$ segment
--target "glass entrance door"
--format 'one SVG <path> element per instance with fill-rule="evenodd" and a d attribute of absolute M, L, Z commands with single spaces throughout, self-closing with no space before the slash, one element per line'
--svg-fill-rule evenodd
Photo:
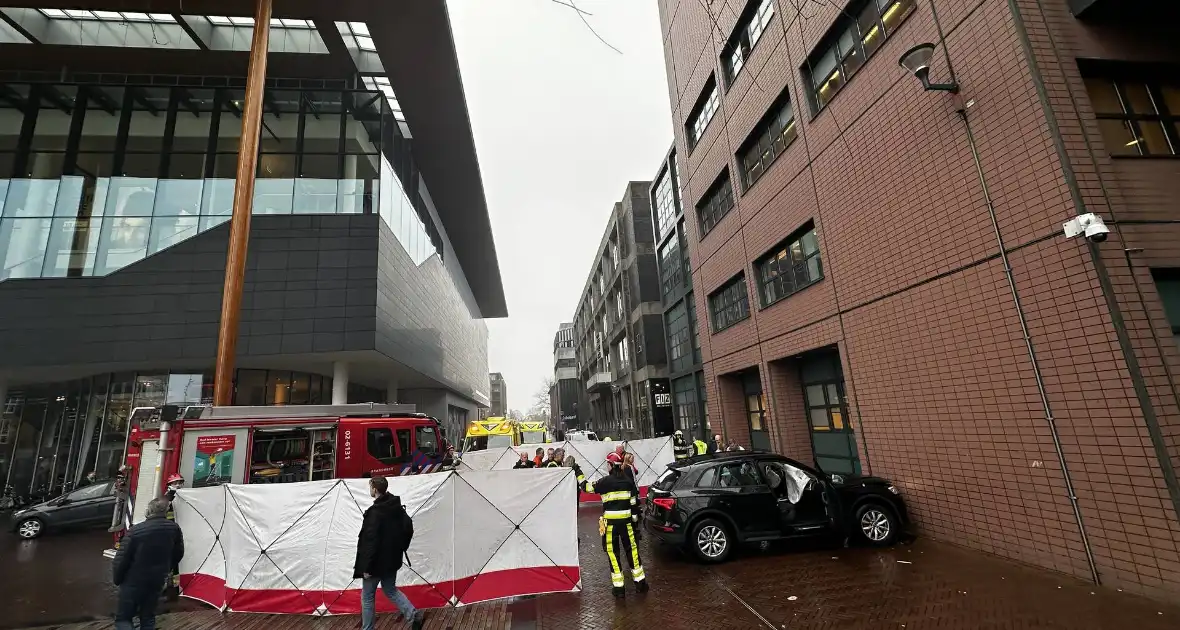
<path fill-rule="evenodd" d="M 816 462 L 827 473 L 860 474 L 861 470 L 855 436 L 849 419 L 844 393 L 844 386 L 838 351 L 826 350 L 805 358 L 801 361 L 801 378 L 804 388 L 805 408 L 811 431 L 813 450 Z"/>

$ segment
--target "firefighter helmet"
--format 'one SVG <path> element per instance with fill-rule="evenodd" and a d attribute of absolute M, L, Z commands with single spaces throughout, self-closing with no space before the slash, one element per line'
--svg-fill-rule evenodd
<path fill-rule="evenodd" d="M 170 485 L 177 482 L 184 483 L 185 481 L 184 477 L 177 473 L 173 473 L 168 476 L 166 481 L 167 485 Z"/>
<path fill-rule="evenodd" d="M 613 466 L 617 466 L 622 464 L 622 458 L 617 453 L 613 451 L 607 455 L 606 460 L 607 463 Z"/>

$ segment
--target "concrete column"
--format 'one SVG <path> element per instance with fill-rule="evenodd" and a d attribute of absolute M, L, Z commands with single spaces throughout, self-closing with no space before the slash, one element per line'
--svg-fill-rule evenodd
<path fill-rule="evenodd" d="M 399 383 L 396 378 L 392 378 L 387 381 L 386 400 L 387 404 L 395 404 L 397 401 L 399 393 Z"/>
<path fill-rule="evenodd" d="M 335 405 L 343 404 L 347 404 L 348 400 L 349 370 L 348 362 L 338 361 L 333 364 L 333 382 L 331 403 Z"/>

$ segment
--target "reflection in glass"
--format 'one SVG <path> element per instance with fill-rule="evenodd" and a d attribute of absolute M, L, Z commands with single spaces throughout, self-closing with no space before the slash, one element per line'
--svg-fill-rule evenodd
<path fill-rule="evenodd" d="M 116 217 L 104 220 L 99 242 L 98 256 L 95 265 L 95 274 L 105 275 L 142 259 L 146 256 L 149 235 L 150 217 Z"/>
<path fill-rule="evenodd" d="M 190 216 L 170 217 L 157 217 L 152 220 L 147 255 L 153 254 L 195 236 L 198 232 L 199 225 L 199 218 L 195 215 Z"/>
<path fill-rule="evenodd" d="M 167 374 L 141 374 L 137 377 L 133 403 L 133 407 L 151 407 L 165 404 L 168 391 L 168 382 L 169 378 Z"/>
<path fill-rule="evenodd" d="M 22 217 L 43 217 L 52 216 L 58 193 L 60 181 L 56 179 L 49 180 L 41 179 L 14 179 L 9 182 L 7 194 L 3 210 L 3 218 Z"/>
<path fill-rule="evenodd" d="M 51 227 L 51 218 L 30 218 L 28 219 L 0 219 L 0 251 L 4 252 L 4 265 L 0 275 L 0 279 L 39 277 L 41 271 Z"/>
<path fill-rule="evenodd" d="M 302 178 L 295 180 L 293 213 L 298 214 L 334 214 L 336 209 L 338 189 L 340 185 L 346 183 L 335 179 Z"/>
<path fill-rule="evenodd" d="M 256 180 L 254 195 L 253 214 L 257 215 L 266 214 L 291 214 L 293 206 L 294 184 L 294 179 L 260 179 Z"/>
<path fill-rule="evenodd" d="M 130 373 L 114 374 L 109 388 L 107 409 L 97 447 L 95 463 L 93 469 L 101 480 L 116 477 L 118 469 L 122 462 L 127 433 L 127 424 L 133 400 L 134 374 Z"/>
<path fill-rule="evenodd" d="M 44 266 L 40 275 L 44 277 L 73 277 L 94 275 L 94 269 L 102 223 L 102 219 L 74 218 L 57 218 L 53 221 L 48 243 Z"/>

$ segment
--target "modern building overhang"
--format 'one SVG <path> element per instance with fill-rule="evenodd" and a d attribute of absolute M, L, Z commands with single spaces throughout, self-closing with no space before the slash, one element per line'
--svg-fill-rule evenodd
<path fill-rule="evenodd" d="M 270 76 L 338 79 L 375 71 L 388 77 L 414 143 L 415 158 L 482 317 L 507 317 L 507 306 L 458 61 L 445 0 L 415 0 L 411 2 L 373 2 L 369 0 L 274 0 L 271 54 L 268 61 Z M 252 17 L 253 3 L 240 0 L 185 0 L 184 5 L 156 0 L 16 0 L 13 7 L 0 7 L 0 71 L 38 71 L 83 73 L 164 74 L 245 74 L 248 56 L 237 35 L 228 46 L 213 36 L 219 25 L 206 26 L 185 16 Z M 58 10 L 154 15 L 156 20 L 123 20 L 124 28 L 146 29 L 154 43 L 167 28 L 178 32 L 176 45 L 104 46 L 80 37 L 78 46 L 53 37 L 40 41 L 34 23 L 44 15 L 39 10 Z M 342 33 L 338 25 L 352 22 L 367 25 L 373 50 L 357 50 L 355 39 Z M 289 20 L 311 39 L 287 38 L 286 47 L 276 47 L 276 34 L 282 34 L 282 20 Z M 18 19 L 24 10 L 38 11 L 31 21 Z M 242 36 L 250 29 L 237 27 Z"/>

